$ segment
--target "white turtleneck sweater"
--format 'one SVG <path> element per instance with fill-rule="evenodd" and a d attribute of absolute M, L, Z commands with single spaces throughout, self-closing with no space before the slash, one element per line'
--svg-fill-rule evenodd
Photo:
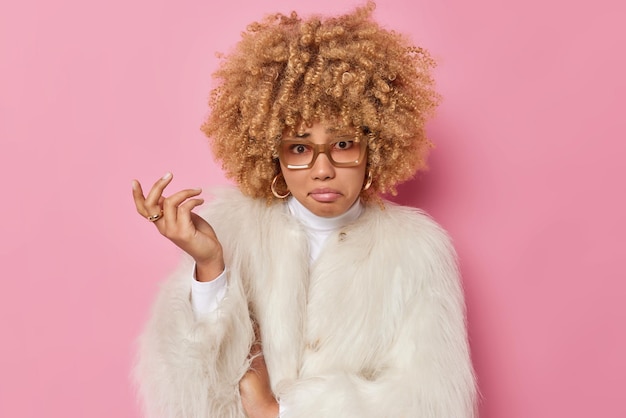
<path fill-rule="evenodd" d="M 289 211 L 303 226 L 308 239 L 310 263 L 314 262 L 318 257 L 328 237 L 346 225 L 356 220 L 363 213 L 363 206 L 359 199 L 344 213 L 338 216 L 329 218 L 317 216 L 301 204 L 297 199 L 290 197 L 287 202 Z M 199 282 L 194 278 L 192 282 L 191 300 L 194 312 L 199 317 L 215 311 L 226 292 L 227 280 L 226 282 L 227 268 L 217 278 L 209 282 Z"/>

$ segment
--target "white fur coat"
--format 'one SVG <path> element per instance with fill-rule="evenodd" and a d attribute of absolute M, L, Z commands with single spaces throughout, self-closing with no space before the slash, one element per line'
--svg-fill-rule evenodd
<path fill-rule="evenodd" d="M 463 296 L 454 253 L 446 234 L 434 221 L 418 210 L 386 203 L 383 211 L 377 204 L 367 205 L 360 219 L 329 238 L 317 261 L 311 266 L 305 233 L 283 204 L 267 206 L 265 201 L 247 198 L 231 190 L 213 201 L 205 214 L 223 245 L 228 274 L 228 290 L 217 311 L 206 317 L 195 318 L 190 302 L 189 266 L 184 266 L 163 285 L 141 340 L 136 375 L 147 416 L 154 418 L 245 418 L 238 392 L 238 382 L 249 366 L 248 355 L 254 336 L 250 315 L 254 315 L 260 327 L 264 354 L 275 396 L 288 407 L 283 418 L 333 417 L 346 418 L 466 418 L 475 416 L 475 384 L 467 342 Z"/>

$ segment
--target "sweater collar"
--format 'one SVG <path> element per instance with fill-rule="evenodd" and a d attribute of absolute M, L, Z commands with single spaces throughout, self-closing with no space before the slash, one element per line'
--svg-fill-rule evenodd
<path fill-rule="evenodd" d="M 329 218 L 317 216 L 301 204 L 297 199 L 292 196 L 288 200 L 287 202 L 290 213 L 304 225 L 308 229 L 313 231 L 326 232 L 337 230 L 359 218 L 363 211 L 363 205 L 359 199 L 344 213 L 338 216 Z"/>

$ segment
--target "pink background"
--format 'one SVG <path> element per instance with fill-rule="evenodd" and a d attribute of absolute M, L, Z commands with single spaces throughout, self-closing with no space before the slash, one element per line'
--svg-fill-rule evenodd
<path fill-rule="evenodd" d="M 459 252 L 467 295 L 472 350 L 482 393 L 482 418 L 625 417 L 626 373 L 625 195 L 624 178 L 626 107 L 624 7 L 614 1 L 379 0 L 376 19 L 428 47 L 440 63 L 436 76 L 444 101 L 429 130 L 436 145 L 429 172 L 401 188 L 400 202 L 424 207 L 450 231 Z M 133 1 L 27 0 L 2 3 L 0 10 L 0 172 L 3 180 L 0 253 L 0 417 L 135 417 L 139 414 L 128 378 L 136 336 L 145 321 L 158 284 L 177 262 L 178 251 L 135 213 L 130 193 L 131 178 L 138 178 L 147 185 L 170 169 L 175 175 L 173 187 L 207 186 L 226 183 L 198 128 L 204 116 L 215 52 L 228 50 L 246 24 L 272 11 L 346 12 L 358 1 L 318 0 L 305 3 L 283 0 L 192 1 Z"/>

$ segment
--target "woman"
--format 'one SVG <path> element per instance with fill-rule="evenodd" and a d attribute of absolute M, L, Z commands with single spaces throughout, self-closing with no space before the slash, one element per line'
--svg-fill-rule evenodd
<path fill-rule="evenodd" d="M 170 173 L 156 182 L 145 198 L 139 182 L 132 183 L 136 209 L 190 257 L 163 287 L 141 340 L 137 376 L 149 417 L 405 417 L 462 418 L 475 416 L 475 385 L 466 336 L 463 298 L 453 249 L 444 231 L 422 211 L 390 204 L 379 197 L 424 167 L 428 146 L 423 123 L 438 101 L 430 74 L 433 63 L 424 50 L 412 46 L 403 36 L 379 27 L 371 18 L 373 3 L 350 14 L 329 18 L 274 15 L 250 26 L 233 52 L 225 57 L 216 75 L 218 83 L 209 100 L 212 111 L 203 128 L 226 173 L 238 183 L 238 190 L 221 191 L 200 217 L 191 211 L 203 203 L 198 189 L 184 189 L 164 198 L 163 193 L 172 178 Z"/>

